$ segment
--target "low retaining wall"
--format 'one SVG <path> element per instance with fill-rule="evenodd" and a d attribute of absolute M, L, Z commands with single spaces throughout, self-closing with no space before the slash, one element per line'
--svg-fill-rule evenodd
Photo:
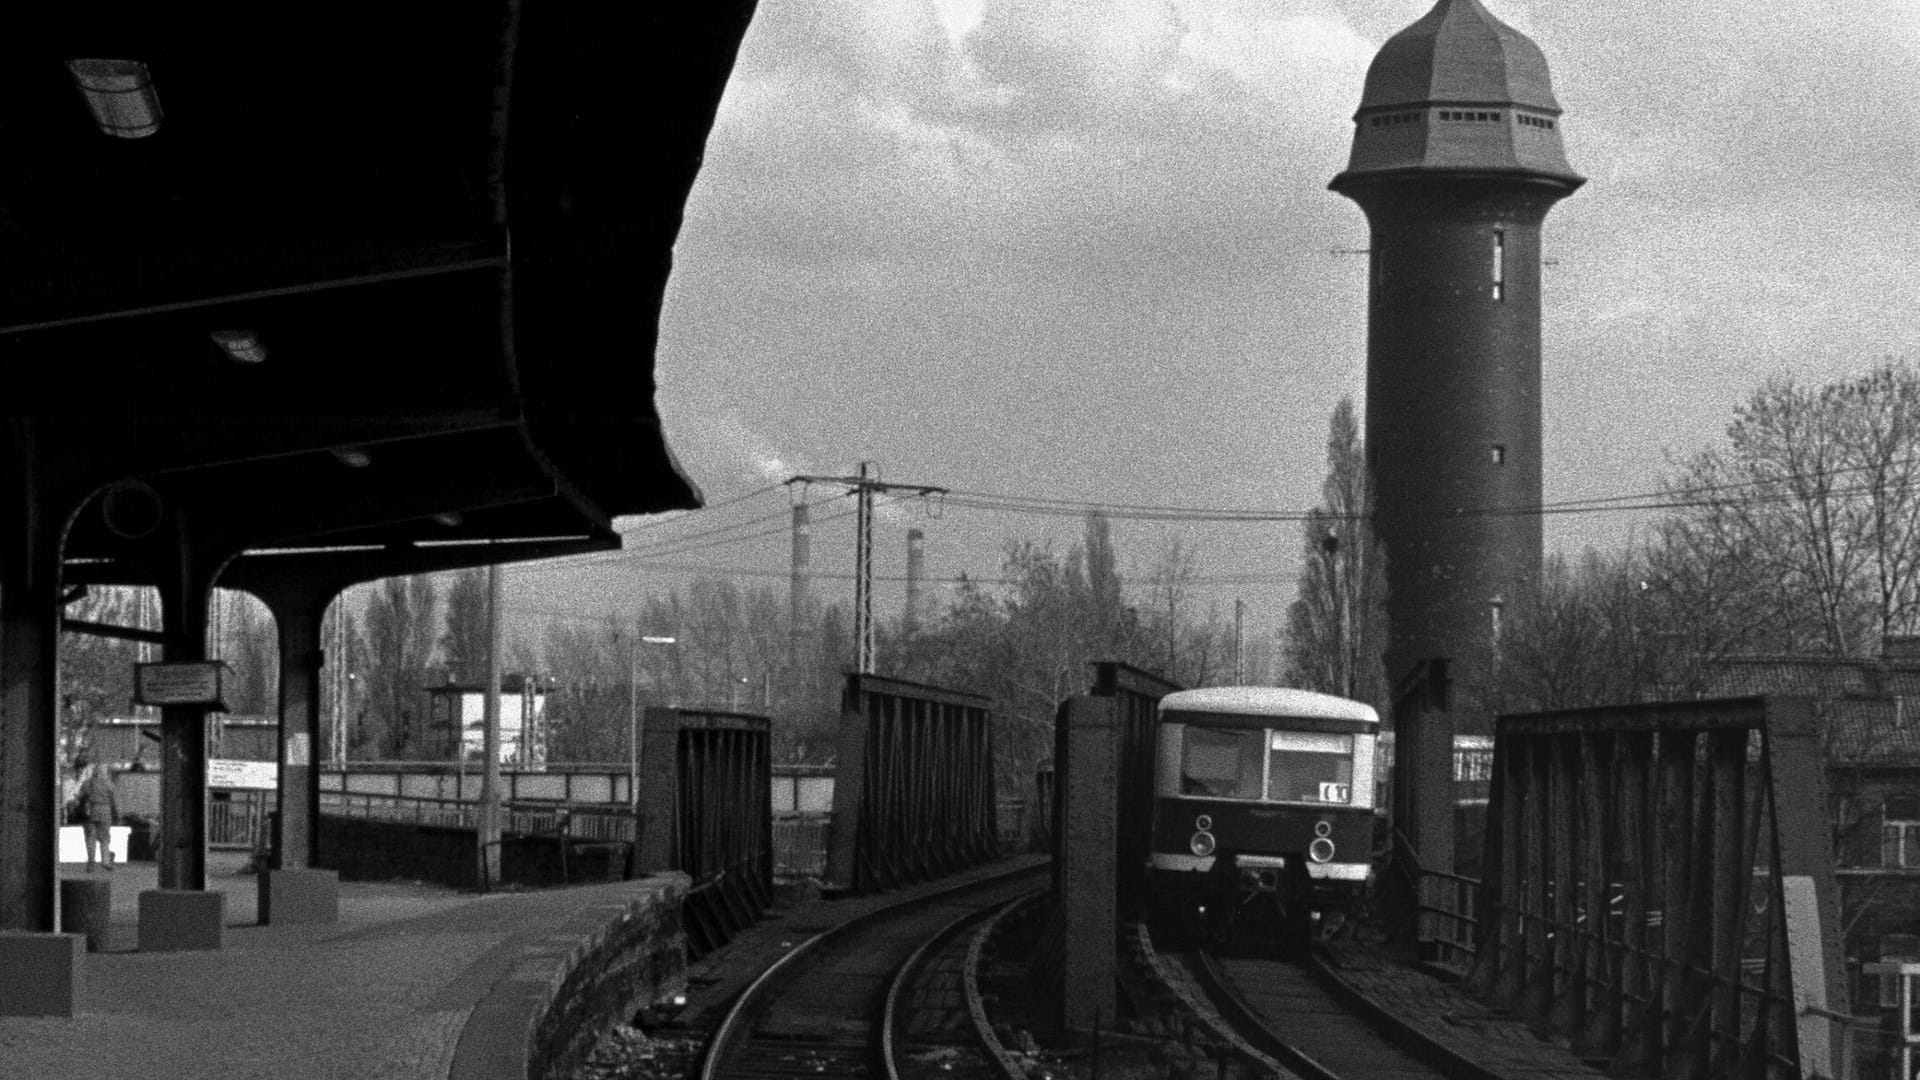
<path fill-rule="evenodd" d="M 686 875 L 667 871 L 620 886 L 595 888 L 592 900 L 555 927 L 528 934 L 515 942 L 516 956 L 504 975 L 472 1010 L 459 1039 L 447 1080 L 560 1080 L 575 1075 L 603 1033 L 616 1023 L 629 1022 L 638 1010 L 686 987 L 686 943 L 680 913 L 689 889 Z"/>
<path fill-rule="evenodd" d="M 478 888 L 475 831 L 469 828 L 322 814 L 319 820 L 316 866 L 338 872 L 343 880 L 364 881 L 404 879 L 430 882 L 460 889 Z M 501 850 L 502 884 L 546 886 L 624 879 L 630 862 L 628 845 L 554 837 L 506 837 Z"/>
<path fill-rule="evenodd" d="M 344 881 L 407 879 L 430 882 L 469 890 L 477 886 L 476 841 L 473 829 L 322 815 L 319 819 L 315 866 L 337 871 Z"/>

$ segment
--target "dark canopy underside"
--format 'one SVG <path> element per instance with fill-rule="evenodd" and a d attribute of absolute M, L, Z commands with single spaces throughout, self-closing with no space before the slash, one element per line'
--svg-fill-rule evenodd
<path fill-rule="evenodd" d="M 0 340 L 13 471 L 34 474 L 74 516 L 65 551 L 78 576 L 107 581 L 126 546 L 101 513 L 98 492 L 131 477 L 234 550 L 327 551 L 344 545 L 430 551 L 447 541 L 561 540 L 580 548 L 614 546 L 613 516 L 698 506 L 699 494 L 667 449 L 654 405 L 653 352 L 672 247 L 720 95 L 753 6 L 750 0 L 675 5 L 352 0 L 323 7 L 252 3 L 42 5 L 15 20 L 0 51 Z M 162 114 L 157 132 L 141 139 L 112 137 L 99 130 L 67 62 L 91 57 L 144 63 Z M 245 363 L 222 346 L 240 332 L 265 356 Z M 448 562 L 444 546 L 422 568 Z"/>

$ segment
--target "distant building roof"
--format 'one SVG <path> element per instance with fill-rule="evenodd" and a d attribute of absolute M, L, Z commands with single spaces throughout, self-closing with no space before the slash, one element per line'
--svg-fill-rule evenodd
<path fill-rule="evenodd" d="M 1920 701 L 1894 698 L 1844 698 L 1822 703 L 1821 709 L 1826 736 L 1827 757 L 1830 765 L 1861 766 L 1920 766 L 1920 714 Z"/>
<path fill-rule="evenodd" d="M 1709 674 L 1704 698 L 1773 694 L 1795 695 L 1822 699 L 1848 695 L 1874 695 L 1880 691 L 1875 662 L 1849 658 L 1778 656 L 1733 657 L 1716 663 Z"/>
<path fill-rule="evenodd" d="M 1920 658 L 1891 652 L 1879 659 L 1791 656 L 1734 657 L 1714 664 L 1704 697 L 1776 694 L 1814 699 L 1822 727 L 1828 763 L 1837 766 L 1920 766 Z"/>

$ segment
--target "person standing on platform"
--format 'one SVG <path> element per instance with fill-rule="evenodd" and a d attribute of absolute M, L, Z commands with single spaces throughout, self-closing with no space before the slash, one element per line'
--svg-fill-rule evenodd
<path fill-rule="evenodd" d="M 111 828 L 118 820 L 117 798 L 110 773 L 104 763 L 91 764 L 83 757 L 75 763 L 84 771 L 79 798 L 83 818 L 82 825 L 85 835 L 87 871 L 92 872 L 97 858 L 109 872 L 113 870 L 113 856 L 111 848 Z"/>

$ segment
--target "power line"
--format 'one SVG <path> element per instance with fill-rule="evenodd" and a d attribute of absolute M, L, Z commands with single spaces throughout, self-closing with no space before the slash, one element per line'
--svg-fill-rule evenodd
<path fill-rule="evenodd" d="M 533 571 L 566 570 L 629 563 L 638 558 L 691 553 L 759 538 L 785 531 L 784 526 L 737 536 L 724 535 L 788 515 L 786 509 L 742 521 L 716 527 L 680 537 L 662 538 L 645 547 L 637 547 L 527 565 L 524 569 Z M 817 520 L 828 521 L 851 514 L 852 509 Z M 817 505 L 849 497 L 844 493 L 820 501 Z M 688 543 L 709 537 L 719 537 L 703 543 Z"/>
<path fill-rule="evenodd" d="M 643 530 L 661 527 L 684 519 L 693 513 L 709 514 L 759 496 L 776 491 L 785 486 L 783 482 L 774 482 L 751 491 L 691 510 L 666 513 L 649 516 L 623 532 L 622 536 L 630 536 Z"/>
<path fill-rule="evenodd" d="M 637 563 L 644 568 L 662 572 L 764 578 L 783 578 L 788 576 L 786 571 L 762 568 L 705 564 L 653 564 L 642 560 Z M 1294 576 L 1276 571 L 1212 575 L 1197 575 L 1186 580 L 1194 584 L 1253 584 L 1291 581 Z M 964 582 L 985 585 L 1019 585 L 1023 579 L 963 572 L 949 576 L 922 579 L 929 585 L 957 585 Z M 854 573 L 812 571 L 811 577 L 829 580 L 849 581 L 857 578 Z M 877 582 L 900 583 L 908 581 L 908 575 L 876 575 L 872 579 Z"/>
<path fill-rule="evenodd" d="M 982 492 L 917 484 L 892 484 L 868 477 L 872 492 L 899 492 L 933 500 L 936 505 L 1033 516 L 1083 516 L 1096 512 L 1110 519 L 1194 523 L 1257 523 L 1361 520 L 1363 515 L 1253 508 L 1227 508 L 1119 502 Z M 1756 503 L 1782 502 L 1805 497 L 1798 491 L 1766 492 L 1767 488 L 1862 473 L 1881 466 L 1855 465 L 1679 487 L 1658 491 L 1595 496 L 1523 505 L 1456 509 L 1455 515 L 1496 516 L 1637 512 L 1708 507 L 1726 502 L 1734 495 Z M 742 531 L 786 515 L 778 511 L 680 536 L 663 537 L 648 546 L 531 565 L 528 570 L 574 569 L 685 555 L 771 536 L 786 531 L 783 526 L 751 532 Z M 795 483 L 829 483 L 847 485 L 850 489 L 830 497 L 822 503 L 859 495 L 859 477 L 802 476 L 762 487 L 714 505 L 711 509 L 737 504 Z M 1873 491 L 1875 483 L 1841 484 L 1821 495 L 1838 498 Z M 813 520 L 817 524 L 859 514 L 858 507 Z M 1914 485 L 1916 481 L 1898 477 L 1890 486 L 1901 491 Z"/>
<path fill-rule="evenodd" d="M 945 493 L 946 489 L 931 485 L 889 483 L 880 479 L 869 461 L 860 461 L 857 476 L 839 477 L 797 474 L 789 479 L 787 483 L 832 483 L 848 487 L 857 497 L 855 621 L 856 653 L 856 671 L 864 674 L 874 672 L 874 652 L 872 542 L 873 497 L 877 493 L 907 492 L 922 497 Z"/>

